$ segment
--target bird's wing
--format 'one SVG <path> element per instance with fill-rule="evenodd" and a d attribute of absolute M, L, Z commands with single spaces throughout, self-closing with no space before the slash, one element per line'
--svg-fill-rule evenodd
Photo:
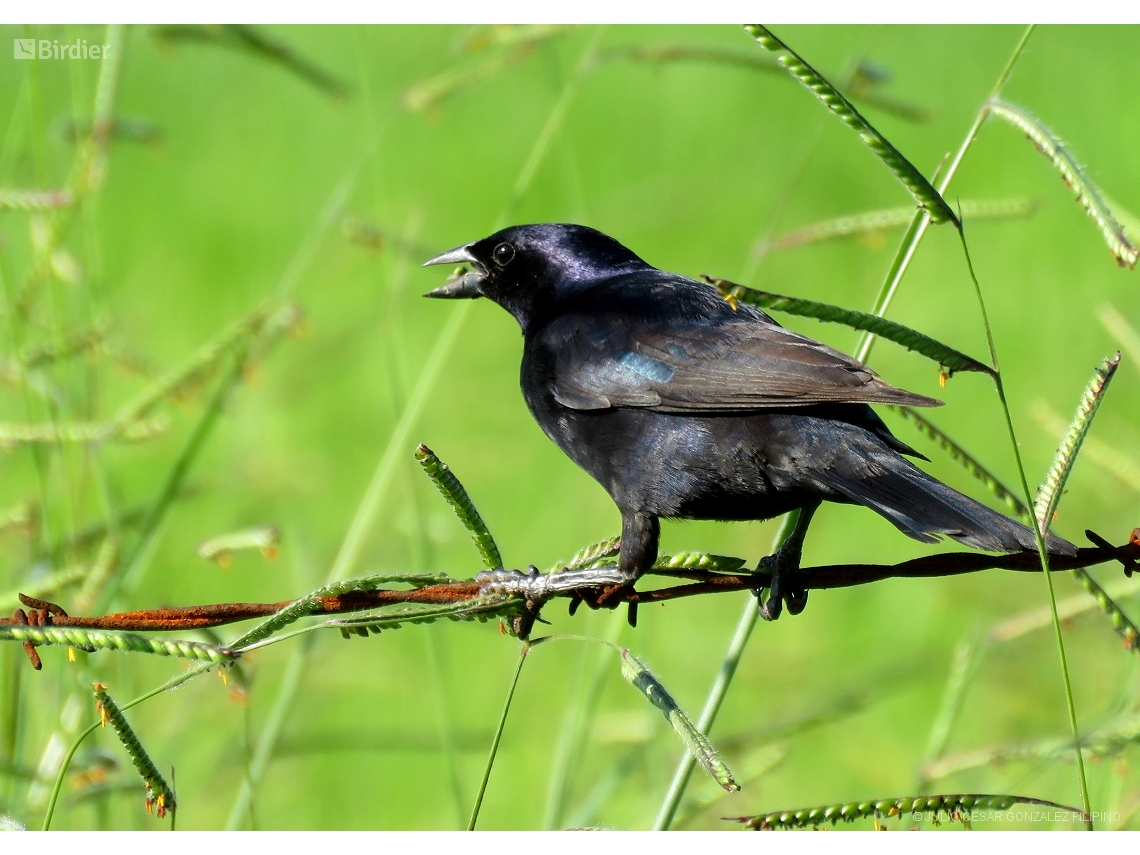
<path fill-rule="evenodd" d="M 550 341 L 554 364 L 554 395 L 561 404 L 574 409 L 637 408 L 680 413 L 739 411 L 840 402 L 935 406 L 942 402 L 892 387 L 851 357 L 763 318 L 753 316 L 724 319 L 690 319 L 684 322 L 630 323 L 618 318 L 578 317 L 565 317 L 555 341 Z"/>

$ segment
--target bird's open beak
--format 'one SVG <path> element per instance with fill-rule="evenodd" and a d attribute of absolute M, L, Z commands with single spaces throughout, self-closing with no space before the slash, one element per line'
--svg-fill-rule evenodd
<path fill-rule="evenodd" d="M 422 267 L 447 264 L 472 264 L 476 269 L 470 272 L 464 272 L 448 280 L 445 284 L 426 293 L 424 297 L 448 299 L 473 299 L 483 296 L 480 286 L 486 275 L 485 270 L 470 251 L 470 243 L 439 255 L 423 263 Z"/>

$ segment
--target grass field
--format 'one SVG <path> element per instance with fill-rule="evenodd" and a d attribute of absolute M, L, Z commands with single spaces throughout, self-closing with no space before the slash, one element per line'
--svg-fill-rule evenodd
<path fill-rule="evenodd" d="M 125 28 L 116 78 L 98 60 L 8 59 L 8 39 L 103 42 L 119 37 L 100 26 L 0 29 L 0 272 L 4 290 L 0 403 L 0 607 L 70 567 L 71 583 L 48 596 L 75 614 L 230 601 L 276 602 L 304 594 L 332 576 L 441 571 L 466 579 L 482 568 L 468 536 L 412 458 L 423 441 L 462 477 L 511 567 L 548 566 L 620 528 L 610 498 L 540 433 L 518 393 L 519 332 L 497 306 L 420 300 L 445 275 L 420 261 L 512 222 L 582 222 L 609 233 L 656 266 L 869 312 L 905 231 L 902 226 L 783 249 L 779 235 L 822 220 L 915 204 L 878 158 L 785 72 L 748 64 L 771 58 L 739 27 L 591 27 L 541 32 L 453 27 L 271 27 L 240 31 Z M 678 816 L 684 828 L 735 828 L 720 817 L 921 793 L 1010 793 L 1081 805 L 1058 649 L 1049 620 L 1007 642 L 991 637 L 1002 621 L 1050 607 L 1043 575 L 989 571 L 955 578 L 895 580 L 814 595 L 804 614 L 757 627 L 711 736 L 744 787 L 725 795 L 698 768 Z M 210 674 L 125 713 L 161 773 L 176 769 L 178 829 L 449 829 L 466 827 L 520 646 L 491 622 L 436 623 L 344 642 L 335 631 L 307 634 L 244 656 L 245 691 Z M 1095 366 L 1119 348 L 1124 358 L 1071 479 L 1052 530 L 1082 546 L 1089 527 L 1119 545 L 1140 522 L 1140 274 L 1120 266 L 1060 175 L 1016 127 L 990 117 L 944 195 L 951 205 L 1011 199 L 1005 218 L 964 217 L 1030 485 L 1039 484 Z M 479 819 L 479 828 L 652 827 L 683 747 L 661 715 L 622 680 L 617 654 L 603 645 L 564 641 L 534 648 L 523 670 Z M 1023 32 L 1013 27 L 787 27 L 776 32 L 819 70 L 866 96 L 854 104 L 927 177 L 958 147 Z M 1138 239 L 1140 112 L 1122 95 L 1140 76 L 1140 28 L 1043 26 L 1034 33 L 1002 94 L 1052 128 Z M 0 645 L 0 812 L 29 827 L 41 826 L 64 751 L 97 718 L 90 683 L 103 682 L 121 705 L 180 672 L 178 661 L 140 654 L 40 648 L 44 670 L 34 673 L 19 643 Z M 1136 659 L 1095 606 L 1064 621 L 1063 636 L 1099 828 L 1138 826 Z M 696 719 L 747 597 L 726 593 L 642 608 L 636 630 L 619 613 L 547 607 L 548 631 L 612 639 L 640 656 Z M 919 246 L 887 315 L 982 360 L 989 351 L 959 237 L 946 225 L 932 227 Z M 930 418 L 1011 487 L 1020 483 L 998 398 L 985 375 L 957 374 L 941 389 L 936 364 L 882 341 L 869 362 L 889 382 L 948 402 Z M 52 828 L 161 828 L 124 750 L 108 729 L 83 742 L 62 784 Z M 806 543 L 805 564 L 895 562 L 931 552 L 867 509 L 832 505 L 819 512 Z M 662 551 L 699 550 L 757 560 L 770 550 L 777 523 L 663 523 Z M 165 419 L 165 429 L 139 441 L 29 441 L 18 426 L 105 426 L 148 389 L 162 391 L 139 417 Z M 269 524 L 281 531 L 276 560 L 242 548 L 224 568 L 195 554 L 207 538 Z M 987 489 L 895 413 L 882 413 L 895 433 L 933 458 L 926 470 L 986 502 Z M 279 315 L 213 356 L 201 350 L 259 307 L 289 305 L 304 313 Z M 71 207 L 32 211 L 1 194 L 67 187 L 77 193 Z M 783 315 L 787 325 L 853 353 L 858 332 Z M 1077 819 L 1050 814 L 975 822 L 983 828 L 1071 828 Z M 1140 588 L 1107 564 L 1093 572 L 1135 616 Z M 1056 573 L 1057 602 L 1086 595 L 1074 578 Z M 163 388 L 160 378 L 200 357 L 199 371 Z M 117 119 L 104 144 L 88 130 L 99 116 Z M 926 782 L 921 771 L 937 759 L 946 777 Z"/>

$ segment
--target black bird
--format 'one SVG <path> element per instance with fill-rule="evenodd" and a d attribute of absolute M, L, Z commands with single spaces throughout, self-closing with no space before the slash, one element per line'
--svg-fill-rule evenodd
<path fill-rule="evenodd" d="M 511 227 L 433 258 L 423 265 L 466 264 L 474 268 L 424 296 L 439 298 L 490 298 L 516 317 L 525 340 L 520 382 L 528 408 L 546 434 L 609 492 L 623 516 L 619 568 L 630 584 L 654 564 L 658 550 L 659 518 L 765 520 L 801 508 L 796 529 L 780 550 L 760 563 L 772 572 L 768 598 L 760 607 L 767 620 L 778 617 L 785 601 L 793 615 L 803 609 L 808 594 L 795 580 L 807 525 L 821 501 L 863 504 L 881 515 L 910 537 L 933 544 L 940 534 L 982 551 L 1011 552 L 1036 549 L 1033 531 L 926 475 L 901 455 L 923 457 L 891 434 L 869 403 L 936 407 L 940 401 L 892 387 L 850 356 L 784 328 L 754 306 L 730 304 L 710 285 L 652 267 L 611 237 L 581 225 L 543 224 Z M 1054 553 L 1076 554 L 1070 543 L 1050 536 L 1047 547 Z"/>

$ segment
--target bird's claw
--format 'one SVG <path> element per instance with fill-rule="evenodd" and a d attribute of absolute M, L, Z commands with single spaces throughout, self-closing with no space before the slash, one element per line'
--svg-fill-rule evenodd
<path fill-rule="evenodd" d="M 808 598 L 808 593 L 807 589 L 801 588 L 795 588 L 789 590 L 785 596 L 785 601 L 790 615 L 797 615 L 801 613 L 806 606 Z"/>
<path fill-rule="evenodd" d="M 770 590 L 767 600 L 761 600 L 763 590 L 758 590 L 754 592 L 760 601 L 759 608 L 760 615 L 764 620 L 769 622 L 777 620 L 781 616 L 783 604 L 781 596 L 773 595 Z"/>
<path fill-rule="evenodd" d="M 785 566 L 788 562 L 781 560 L 781 552 L 766 556 L 759 562 L 757 570 L 770 572 L 767 598 L 763 600 L 763 589 L 754 589 L 753 592 L 760 603 L 759 608 L 760 616 L 767 621 L 778 620 L 786 603 L 789 614 L 800 615 L 806 606 L 809 592 L 801 586 L 792 586 L 787 584 L 789 578 L 794 578 L 798 566 L 789 567 Z"/>
<path fill-rule="evenodd" d="M 625 595 L 634 589 L 631 583 L 601 586 L 596 588 L 586 588 L 575 591 L 571 600 L 570 609 L 571 615 L 576 611 L 580 603 L 585 603 L 590 609 L 615 609 L 625 600 Z"/>

